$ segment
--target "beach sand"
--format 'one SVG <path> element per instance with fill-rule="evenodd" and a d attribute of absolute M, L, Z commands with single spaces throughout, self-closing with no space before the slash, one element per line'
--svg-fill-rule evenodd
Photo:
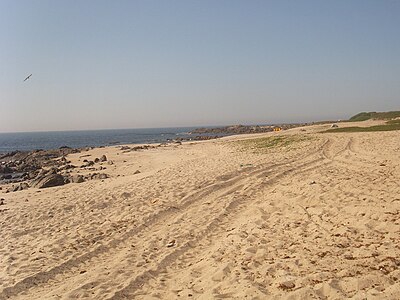
<path fill-rule="evenodd" d="M 85 153 L 93 159 L 104 154 L 115 164 L 103 163 L 110 178 L 44 189 L 32 189 L 0 195 L 6 202 L 0 206 L 0 299 L 315 299 L 400 299 L 400 131 L 357 133 L 319 133 L 330 125 L 319 125 L 264 134 L 231 137 L 203 142 L 175 144 L 148 150 L 124 153 L 119 147 L 96 148 Z M 282 137 L 282 143 L 269 143 L 263 148 L 253 139 Z M 82 152 L 67 156 L 77 166 L 83 161 Z M 361 122 L 365 127 L 372 122 Z"/>

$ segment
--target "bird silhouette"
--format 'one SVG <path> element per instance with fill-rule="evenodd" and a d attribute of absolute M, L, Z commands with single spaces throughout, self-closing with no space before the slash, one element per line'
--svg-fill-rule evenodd
<path fill-rule="evenodd" d="M 32 75 L 31 73 L 30 75 L 25 78 L 24 81 L 24 82 L 29 79 Z"/>

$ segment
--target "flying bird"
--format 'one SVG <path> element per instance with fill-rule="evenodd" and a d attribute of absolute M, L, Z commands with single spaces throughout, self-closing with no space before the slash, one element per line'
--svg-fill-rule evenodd
<path fill-rule="evenodd" d="M 30 75 L 25 78 L 24 81 L 24 82 L 29 79 L 32 75 L 31 73 Z"/>

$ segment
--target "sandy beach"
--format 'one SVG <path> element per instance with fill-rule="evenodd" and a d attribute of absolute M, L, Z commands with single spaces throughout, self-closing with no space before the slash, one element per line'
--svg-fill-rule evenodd
<path fill-rule="evenodd" d="M 254 135 L 244 135 L 209 141 L 174 144 L 141 151 L 123 151 L 118 147 L 97 148 L 84 153 L 73 153 L 67 157 L 73 164 L 80 165 L 85 158 L 95 158 L 105 154 L 114 164 L 101 163 L 110 178 L 41 189 L 32 188 L 7 194 L 0 190 L 0 197 L 5 199 L 0 208 L 0 299 L 288 299 L 400 299 L 400 131 L 348 133 L 320 133 L 329 128 L 327 124 Z M 355 125 L 368 127 L 375 122 L 367 121 Z M 355 126 L 341 122 L 340 126 Z"/>

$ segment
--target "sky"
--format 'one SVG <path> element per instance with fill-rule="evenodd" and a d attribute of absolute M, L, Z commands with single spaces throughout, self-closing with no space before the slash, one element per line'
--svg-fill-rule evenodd
<path fill-rule="evenodd" d="M 400 110 L 400 1 L 381 0 L 291 1 L 221 0 L 119 1 L 0 0 L 0 132 L 168 127 L 243 124 L 263 124 L 343 119 L 362 111 Z M 22 82 L 28 74 L 33 74 L 29 80 Z"/>

